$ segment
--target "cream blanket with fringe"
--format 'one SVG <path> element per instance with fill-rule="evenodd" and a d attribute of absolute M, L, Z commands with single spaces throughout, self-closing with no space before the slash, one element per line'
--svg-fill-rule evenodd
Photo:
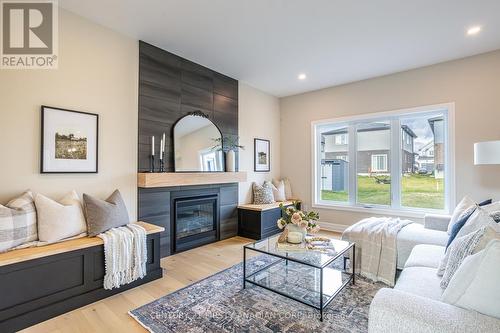
<path fill-rule="evenodd" d="M 397 262 L 397 235 L 400 230 L 407 225 L 414 222 L 407 220 L 403 220 L 398 218 L 380 217 L 381 218 L 373 217 L 364 219 L 346 229 L 341 238 L 355 243 L 356 256 L 355 259 L 356 272 L 365 277 L 373 281 L 380 281 L 392 287 L 395 283 L 396 268 Z"/>
<path fill-rule="evenodd" d="M 96 236 L 102 239 L 104 243 L 105 261 L 104 289 L 113 289 L 132 282 L 146 275 L 147 250 L 146 243 L 146 232 L 144 227 L 132 223 L 125 226 L 111 229 Z"/>

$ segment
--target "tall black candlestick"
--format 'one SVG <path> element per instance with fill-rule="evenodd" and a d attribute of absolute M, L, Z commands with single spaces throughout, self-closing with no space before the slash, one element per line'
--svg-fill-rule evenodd
<path fill-rule="evenodd" d="M 154 171 L 154 155 L 150 155 L 150 172 L 153 173 Z"/>

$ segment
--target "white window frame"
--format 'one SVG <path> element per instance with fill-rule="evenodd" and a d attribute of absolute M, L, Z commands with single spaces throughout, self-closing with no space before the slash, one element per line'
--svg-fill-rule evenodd
<path fill-rule="evenodd" d="M 356 116 L 326 119 L 311 122 L 312 154 L 311 158 L 312 164 L 312 207 L 317 208 L 363 212 L 369 212 L 377 214 L 387 214 L 408 217 L 421 218 L 427 213 L 449 214 L 456 204 L 455 187 L 455 135 L 454 131 L 455 123 L 455 103 L 438 104 L 390 111 L 379 112 Z M 320 136 L 316 129 L 320 126 L 334 123 L 340 126 L 350 125 L 354 123 L 381 120 L 391 120 L 391 128 L 401 128 L 401 118 L 430 115 L 439 112 L 443 112 L 447 126 L 445 126 L 444 133 L 446 139 L 445 162 L 445 206 L 443 210 L 405 207 L 401 206 L 401 183 L 402 175 L 400 171 L 402 167 L 402 131 L 391 131 L 391 157 L 390 161 L 391 165 L 391 206 L 384 206 L 360 204 L 356 202 L 357 190 L 356 163 L 349 163 L 349 200 L 345 202 L 336 202 L 321 200 L 320 196 L 321 176 L 320 149 Z M 348 126 L 348 159 L 352 162 L 356 157 L 356 135 L 355 126 Z"/>
<path fill-rule="evenodd" d="M 334 137 L 334 144 L 337 145 L 343 145 L 347 144 L 347 135 L 345 134 L 335 134 Z"/>
<path fill-rule="evenodd" d="M 371 155 L 371 168 L 372 172 L 387 172 L 388 170 L 388 155 L 386 154 L 375 154 Z M 382 158 L 383 163 L 382 163 L 385 167 L 381 169 L 378 168 L 378 159 L 374 165 L 374 159 Z M 377 168 L 373 168 L 375 164 L 377 167 Z"/>

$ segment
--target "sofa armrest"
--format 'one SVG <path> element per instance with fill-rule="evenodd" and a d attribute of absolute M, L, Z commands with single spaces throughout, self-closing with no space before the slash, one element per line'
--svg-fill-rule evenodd
<path fill-rule="evenodd" d="M 424 225 L 426 229 L 430 229 L 440 231 L 447 231 L 449 223 L 451 219 L 451 216 L 447 215 L 427 214 L 424 217 Z"/>
<path fill-rule="evenodd" d="M 461 332 L 500 332 L 500 319 L 498 319 L 481 314 L 477 312 L 464 309 L 445 303 L 394 289 L 382 288 L 375 296 L 370 306 L 369 315 L 369 333 L 408 332 L 440 332 L 444 333 Z"/>

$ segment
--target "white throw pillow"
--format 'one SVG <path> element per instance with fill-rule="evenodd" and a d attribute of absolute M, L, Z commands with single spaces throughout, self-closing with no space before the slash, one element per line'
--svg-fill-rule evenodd
<path fill-rule="evenodd" d="M 476 202 L 475 202 L 471 199 L 469 197 L 465 196 L 456 207 L 452 215 L 448 226 L 447 233 L 450 234 L 453 227 L 458 221 L 462 213 L 471 206 L 477 205 L 476 204 Z"/>
<path fill-rule="evenodd" d="M 467 309 L 476 311 L 486 315 L 500 319 L 500 308 L 499 304 L 500 296 L 500 283 L 497 282 L 500 275 L 500 240 L 492 240 L 484 250 L 468 258 L 462 264 L 443 294 L 442 301 L 451 304 Z"/>
<path fill-rule="evenodd" d="M 460 230 L 457 235 L 455 239 L 469 234 L 483 227 L 488 226 L 493 228 L 498 231 L 500 231 L 500 227 L 490 215 L 491 212 L 497 208 L 493 204 L 483 207 L 478 207 L 472 215 Z"/>
<path fill-rule="evenodd" d="M 273 192 L 274 200 L 277 201 L 286 201 L 285 186 L 284 182 L 282 179 L 281 181 L 273 180 L 272 185 L 273 183 Z"/>
<path fill-rule="evenodd" d="M 0 205 L 0 252 L 21 247 L 35 245 L 38 237 L 37 234 L 37 217 L 35 205 L 33 199 L 32 193 L 29 191 L 24 193 L 20 196 L 10 201 L 6 206 Z"/>
<path fill-rule="evenodd" d="M 285 196 L 287 200 L 294 199 L 292 192 L 291 184 L 288 178 L 284 178 L 283 180 L 285 187 Z"/>
<path fill-rule="evenodd" d="M 57 202 L 40 194 L 36 194 L 35 199 L 35 204 L 37 209 L 38 221 L 38 236 L 40 242 L 54 243 L 67 238 L 78 236 L 82 237 L 86 235 L 86 222 L 84 217 L 80 199 L 74 190 Z"/>
<path fill-rule="evenodd" d="M 489 242 L 493 240 L 500 240 L 500 233 L 495 229 L 490 226 L 486 226 L 479 229 L 474 232 L 459 238 L 451 244 L 449 249 L 445 257 L 447 260 L 442 282 L 442 286 L 445 287 L 451 280 L 456 272 L 467 257 L 485 249 Z"/>

